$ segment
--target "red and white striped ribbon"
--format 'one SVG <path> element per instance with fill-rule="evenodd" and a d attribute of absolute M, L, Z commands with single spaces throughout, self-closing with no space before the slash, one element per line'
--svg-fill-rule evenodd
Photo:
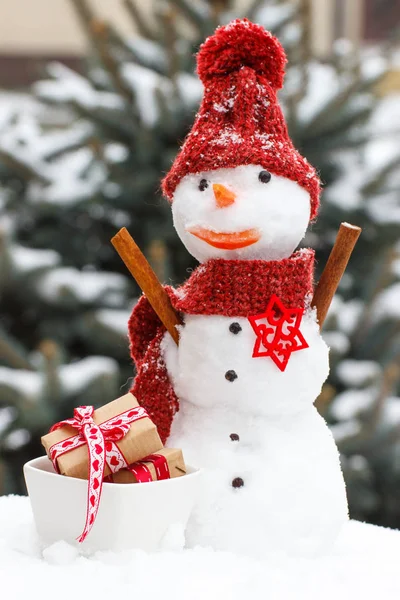
<path fill-rule="evenodd" d="M 144 463 L 149 462 L 153 463 L 157 480 L 170 479 L 170 473 L 167 460 L 165 456 L 157 454 L 152 454 L 141 460 L 128 466 L 128 470 L 134 475 L 139 483 L 149 482 L 153 480 L 149 467 Z"/>

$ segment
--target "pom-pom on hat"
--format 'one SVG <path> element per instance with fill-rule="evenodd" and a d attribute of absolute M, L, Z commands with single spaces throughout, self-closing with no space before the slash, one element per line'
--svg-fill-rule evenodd
<path fill-rule="evenodd" d="M 283 84 L 286 55 L 279 41 L 262 27 L 244 19 L 238 19 L 225 26 L 217 28 L 216 32 L 201 45 L 197 58 L 197 70 L 204 87 L 204 96 L 193 126 L 171 168 L 162 183 L 163 192 L 168 199 L 172 200 L 175 189 L 185 175 L 255 163 L 272 173 L 295 181 L 309 192 L 311 199 L 311 220 L 316 216 L 319 204 L 320 183 L 314 168 L 296 151 L 288 134 L 287 127 L 276 94 Z"/>

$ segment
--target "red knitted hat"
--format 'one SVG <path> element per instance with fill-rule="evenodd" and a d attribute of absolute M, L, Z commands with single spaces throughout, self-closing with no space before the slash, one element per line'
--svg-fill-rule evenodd
<path fill-rule="evenodd" d="M 244 19 L 238 19 L 225 26 L 217 28 L 216 32 L 201 45 L 197 58 L 197 71 L 204 85 L 204 96 L 194 124 L 169 172 L 162 182 L 162 188 L 166 197 L 171 201 L 176 187 L 182 178 L 188 174 L 252 164 L 257 164 L 274 174 L 295 181 L 309 192 L 311 199 L 311 220 L 316 216 L 319 203 L 320 183 L 314 168 L 295 149 L 289 137 L 286 124 L 276 94 L 283 84 L 286 57 L 280 42 L 262 27 Z"/>

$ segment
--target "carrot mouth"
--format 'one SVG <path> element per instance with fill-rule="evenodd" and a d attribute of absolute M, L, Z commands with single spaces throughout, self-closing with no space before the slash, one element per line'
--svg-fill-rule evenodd
<path fill-rule="evenodd" d="M 260 231 L 257 229 L 250 229 L 239 232 L 229 233 L 218 233 L 199 227 L 187 230 L 192 234 L 203 241 L 216 248 L 232 250 L 246 247 L 255 243 L 260 239 L 261 235 Z"/>

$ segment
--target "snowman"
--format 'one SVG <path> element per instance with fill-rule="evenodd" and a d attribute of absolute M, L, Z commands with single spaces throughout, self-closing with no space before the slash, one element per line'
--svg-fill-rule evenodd
<path fill-rule="evenodd" d="M 183 316 L 178 347 L 143 296 L 133 311 L 129 324 L 132 356 L 138 368 L 132 391 L 149 412 L 168 446 L 183 447 L 187 462 L 204 468 L 202 492 L 186 532 L 188 548 L 197 545 L 259 556 L 269 551 L 311 555 L 328 550 L 348 517 L 346 497 L 337 448 L 327 426 L 313 405 L 329 372 L 328 348 L 322 339 L 314 310 L 310 306 L 313 288 L 314 251 L 307 249 L 296 250 L 318 209 L 320 186 L 315 170 L 293 147 L 276 94 L 283 85 L 285 54 L 278 40 L 260 26 L 239 19 L 219 29 L 199 48 L 198 73 L 204 85 L 204 97 L 193 127 L 163 183 L 163 192 L 171 202 L 175 228 L 185 247 L 201 264 L 179 289 L 166 288 L 175 309 Z"/>

